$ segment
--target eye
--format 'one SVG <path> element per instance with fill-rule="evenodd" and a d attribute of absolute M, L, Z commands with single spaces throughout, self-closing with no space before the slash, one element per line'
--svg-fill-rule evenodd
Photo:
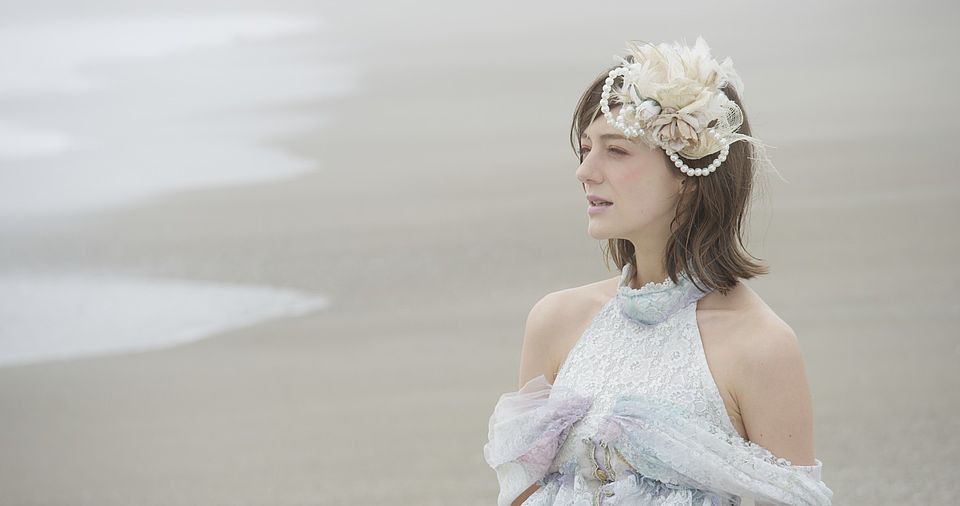
<path fill-rule="evenodd" d="M 622 149 L 612 146 L 608 148 L 608 152 L 618 155 L 628 155 L 629 153 Z M 590 148 L 582 147 L 579 153 L 581 160 L 590 152 Z"/>

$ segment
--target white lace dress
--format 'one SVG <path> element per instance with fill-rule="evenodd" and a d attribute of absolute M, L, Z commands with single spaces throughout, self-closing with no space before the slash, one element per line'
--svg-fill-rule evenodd
<path fill-rule="evenodd" d="M 677 282 L 650 283 L 636 290 L 629 286 L 634 266 L 624 265 L 617 294 L 606 303 L 571 350 L 552 385 L 542 375 L 530 380 L 520 390 L 501 395 L 490 418 L 488 440 L 483 449 L 484 458 L 495 471 L 500 484 L 499 506 L 507 506 L 535 482 L 541 486 L 523 505 L 583 506 L 612 505 L 737 505 L 743 504 L 830 505 L 833 493 L 821 480 L 821 460 L 810 466 L 798 466 L 739 436 L 727 414 L 722 399 L 708 367 L 696 321 L 696 302 L 705 294 L 682 272 Z"/>

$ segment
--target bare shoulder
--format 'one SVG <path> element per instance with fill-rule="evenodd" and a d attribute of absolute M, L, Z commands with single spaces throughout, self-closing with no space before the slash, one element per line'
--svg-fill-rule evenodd
<path fill-rule="evenodd" d="M 770 381 L 775 381 L 782 386 L 784 382 L 792 381 L 805 384 L 806 380 L 802 373 L 804 366 L 797 335 L 791 326 L 783 320 L 751 290 L 747 288 L 753 301 L 744 312 L 744 317 L 734 324 L 736 338 L 732 340 L 733 350 L 738 358 L 738 365 L 734 385 L 741 399 L 745 397 L 747 391 L 761 383 L 771 384 Z"/>
<path fill-rule="evenodd" d="M 535 303 L 528 314 L 524 331 L 523 348 L 521 354 L 520 386 L 542 373 L 548 381 L 553 383 L 560 366 L 577 340 L 603 306 L 615 293 L 619 276 L 584 285 L 568 288 L 548 293 Z"/>
<path fill-rule="evenodd" d="M 733 377 L 733 384 L 743 421 L 743 427 L 748 439 L 765 447 L 776 455 L 788 459 L 795 465 L 813 465 L 815 461 L 813 442 L 813 412 L 811 392 L 797 335 L 791 327 L 764 304 L 762 310 L 758 310 L 754 326 L 742 330 L 737 341 L 738 368 Z"/>
<path fill-rule="evenodd" d="M 715 327 L 720 333 L 732 337 L 728 343 L 732 346 L 753 346 L 752 339 L 763 339 L 772 332 L 776 334 L 792 333 L 792 329 L 763 300 L 754 290 L 741 281 L 733 288 L 725 294 L 715 291 L 708 294 L 698 303 L 698 320 L 701 326 Z"/>
<path fill-rule="evenodd" d="M 756 442 L 780 449 L 782 454 L 804 462 L 813 459 L 808 453 L 810 432 L 811 405 L 808 386 L 797 336 L 792 328 L 773 311 L 756 292 L 742 282 L 724 296 L 716 291 L 704 297 L 698 307 L 697 316 L 705 353 L 731 419 L 740 435 Z"/>
<path fill-rule="evenodd" d="M 702 331 L 704 327 L 708 329 L 709 339 L 723 342 L 724 347 L 738 358 L 738 369 L 742 371 L 744 366 L 757 366 L 767 363 L 769 359 L 776 358 L 785 359 L 791 354 L 795 360 L 799 349 L 797 337 L 793 329 L 748 286 L 742 282 L 725 295 L 715 292 L 705 296 L 702 303 L 698 305 L 698 321 Z"/>

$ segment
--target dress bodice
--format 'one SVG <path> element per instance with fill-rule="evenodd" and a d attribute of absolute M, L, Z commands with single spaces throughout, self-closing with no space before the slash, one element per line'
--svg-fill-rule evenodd
<path fill-rule="evenodd" d="M 543 375 L 528 381 L 519 391 L 502 394 L 489 421 L 489 441 L 484 447 L 484 460 L 496 470 L 501 489 L 498 505 L 506 506 L 533 482 L 541 486 L 523 505 L 581 506 L 612 505 L 740 505 L 743 497 L 774 504 L 830 505 L 832 492 L 820 479 L 821 461 L 811 466 L 795 466 L 761 446 L 740 437 L 731 422 L 705 356 L 696 316 L 697 301 L 708 293 L 682 271 L 675 282 L 669 279 L 637 288 L 630 287 L 635 267 L 627 262 L 621 273 L 617 294 L 606 301 L 569 352 L 551 385 Z"/>
<path fill-rule="evenodd" d="M 632 264 L 627 263 L 621 273 L 617 293 L 605 303 L 567 355 L 554 381 L 553 385 L 594 399 L 583 418 L 574 423 L 550 470 L 559 473 L 561 466 L 575 463 L 584 482 L 583 495 L 591 494 L 604 481 L 597 477 L 596 457 L 599 451 L 591 437 L 598 429 L 599 422 L 610 414 L 615 400 L 622 395 L 640 395 L 661 399 L 687 407 L 692 413 L 733 433 L 737 433 L 728 416 L 721 396 L 707 363 L 696 318 L 697 301 L 709 292 L 701 290 L 682 272 L 676 284 L 669 278 L 659 283 L 648 283 L 637 290 L 628 284 L 634 273 Z M 613 458 L 608 478 L 627 472 L 629 467 L 622 460 Z M 601 476 L 605 473 L 601 464 Z"/>
<path fill-rule="evenodd" d="M 628 281 L 632 274 L 632 264 L 626 264 L 621 275 L 617 294 L 605 303 L 568 354 L 558 372 L 553 385 L 562 386 L 594 398 L 594 402 L 583 423 L 609 410 L 614 399 L 623 394 L 639 394 L 667 399 L 685 405 L 698 415 L 730 430 L 735 430 L 727 414 L 720 394 L 707 363 L 696 318 L 696 302 L 706 294 L 685 277 L 676 285 L 669 279 L 659 284 L 649 283 L 639 289 L 630 288 Z M 642 321 L 632 316 L 642 314 L 646 317 Z"/>

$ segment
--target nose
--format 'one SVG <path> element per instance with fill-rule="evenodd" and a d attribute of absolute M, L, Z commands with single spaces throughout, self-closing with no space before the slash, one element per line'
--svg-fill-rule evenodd
<path fill-rule="evenodd" d="M 595 184 L 602 181 L 602 176 L 601 171 L 594 160 L 591 156 L 592 152 L 589 152 L 583 159 L 576 171 L 576 178 L 584 184 L 588 183 Z"/>

